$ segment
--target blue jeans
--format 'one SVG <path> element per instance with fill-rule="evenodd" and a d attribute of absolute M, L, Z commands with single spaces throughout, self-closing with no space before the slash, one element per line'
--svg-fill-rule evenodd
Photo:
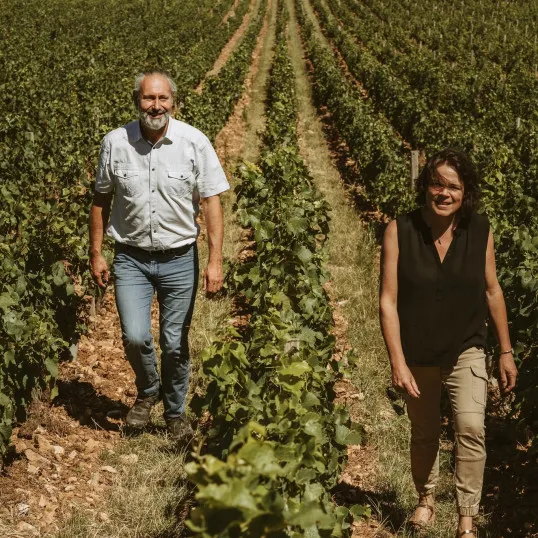
<path fill-rule="evenodd" d="M 127 358 L 136 376 L 136 385 L 139 397 L 153 396 L 162 391 L 165 418 L 175 418 L 181 416 L 184 412 L 189 380 L 190 362 L 188 335 L 194 305 L 199 272 L 197 247 L 195 243 L 178 253 L 156 254 L 117 244 L 114 262 L 116 304 L 120 319 L 123 342 Z M 151 306 L 155 290 L 158 297 L 161 358 L 161 382 L 157 369 L 156 354 L 151 331 Z"/>

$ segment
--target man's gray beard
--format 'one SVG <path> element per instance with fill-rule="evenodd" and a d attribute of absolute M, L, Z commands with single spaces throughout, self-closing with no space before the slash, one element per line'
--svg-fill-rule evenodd
<path fill-rule="evenodd" d="M 149 130 L 154 131 L 159 131 L 165 127 L 170 117 L 170 112 L 163 113 L 165 114 L 159 118 L 153 118 L 149 113 L 139 110 L 139 118 L 143 126 Z"/>

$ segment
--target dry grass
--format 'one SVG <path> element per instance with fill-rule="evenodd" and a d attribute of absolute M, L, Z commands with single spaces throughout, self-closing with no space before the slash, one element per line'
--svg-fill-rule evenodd
<path fill-rule="evenodd" d="M 56 538 L 108 538 L 119 537 L 130 538 L 178 536 L 182 528 L 183 514 L 181 510 L 189 498 L 188 486 L 183 469 L 186 453 L 186 448 L 178 448 L 164 435 L 154 435 L 147 433 L 138 437 L 124 441 L 114 450 L 102 454 L 103 465 L 111 466 L 118 471 L 118 477 L 110 493 L 106 504 L 101 507 L 96 517 L 88 512 L 76 510 L 58 534 Z"/>
<path fill-rule="evenodd" d="M 182 524 L 192 498 L 183 469 L 187 451 L 179 449 L 167 439 L 161 415 L 162 403 L 152 411 L 153 432 L 122 441 L 112 452 L 106 452 L 101 455 L 104 465 L 110 465 L 118 470 L 117 479 L 99 513 L 99 518 L 82 510 L 75 511 L 55 538 L 176 538 L 181 535 Z M 276 16 L 276 2 L 271 2 L 270 14 L 262 48 L 258 52 L 258 68 L 251 85 L 250 95 L 240 110 L 241 147 L 239 152 L 234 148 L 227 146 L 223 163 L 233 188 L 222 196 L 225 223 L 224 258 L 234 260 L 242 246 L 242 231 L 235 222 L 232 208 L 234 200 L 232 171 L 239 158 L 255 159 L 259 149 L 259 132 L 265 123 L 263 118 L 265 89 L 271 60 Z M 190 390 L 203 386 L 204 382 L 200 365 L 196 358 L 207 345 L 224 330 L 231 320 L 232 302 L 230 296 L 208 300 L 200 288 L 191 328 L 190 339 L 192 362 Z M 208 252 L 203 232 L 199 242 L 200 266 L 203 272 Z M 238 133 L 232 133 L 223 139 L 232 140 Z"/>

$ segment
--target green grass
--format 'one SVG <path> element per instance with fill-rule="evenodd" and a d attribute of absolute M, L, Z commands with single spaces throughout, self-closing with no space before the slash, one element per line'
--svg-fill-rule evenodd
<path fill-rule="evenodd" d="M 417 499 L 411 477 L 409 455 L 409 423 L 406 416 L 397 414 L 386 395 L 386 390 L 390 385 L 390 368 L 378 320 L 379 248 L 373 230 L 361 222 L 359 215 L 352 206 L 352 194 L 346 194 L 346 189 L 330 156 L 323 131 L 312 103 L 310 84 L 306 74 L 302 48 L 295 26 L 295 17 L 292 17 L 290 39 L 292 59 L 295 67 L 301 120 L 300 127 L 302 150 L 317 186 L 331 206 L 331 225 L 328 244 L 329 256 L 328 268 L 331 274 L 332 300 L 340 305 L 340 311 L 347 322 L 347 337 L 355 362 L 349 369 L 349 378 L 356 389 L 364 395 L 363 399 L 354 399 L 350 409 L 351 416 L 366 427 L 368 445 L 374 447 L 377 457 L 375 477 L 370 500 L 376 518 L 400 536 L 412 536 L 405 528 L 405 520 L 415 506 Z M 454 534 L 457 522 L 453 479 L 451 442 L 443 441 L 440 459 L 440 480 L 437 489 L 437 524 L 424 535 L 433 538 L 445 538 Z M 307 13 L 313 14 L 307 3 Z M 291 11 L 292 2 L 287 0 Z"/>
<path fill-rule="evenodd" d="M 188 504 L 192 498 L 183 468 L 188 453 L 167 439 L 162 418 L 162 404 L 158 404 L 152 411 L 153 432 L 124 440 L 115 447 L 114 451 L 101 454 L 103 465 L 111 465 L 118 471 L 115 482 L 106 495 L 105 502 L 96 509 L 97 515 L 81 508 L 74 511 L 55 538 L 177 538 L 180 534 L 184 517 L 188 512 Z M 223 297 L 216 300 L 207 300 L 200 287 L 191 326 L 190 345 L 192 359 L 190 393 L 204 388 L 204 379 L 196 356 L 231 322 L 232 308 L 232 297 Z M 243 155 L 254 160 L 259 150 L 259 133 L 264 123 L 263 117 L 265 90 L 272 54 L 276 13 L 276 4 L 273 0 L 268 21 L 268 30 L 260 56 L 258 70 L 251 89 L 251 99 L 248 107 L 242 111 L 245 124 Z M 241 238 L 242 230 L 235 222 L 232 210 L 234 199 L 233 188 L 222 196 L 225 225 L 225 233 L 223 254 L 225 259 L 234 260 L 242 245 Z M 208 255 L 206 241 L 202 238 L 199 242 L 200 266 L 202 272 Z M 236 163 L 233 159 L 222 164 L 230 171 Z M 105 512 L 104 521 L 98 516 Z M 159 329 L 154 327 L 154 336 Z"/>

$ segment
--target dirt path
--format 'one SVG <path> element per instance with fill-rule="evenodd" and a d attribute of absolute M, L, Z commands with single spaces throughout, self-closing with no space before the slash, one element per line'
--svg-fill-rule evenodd
<path fill-rule="evenodd" d="M 227 22 L 229 18 L 235 15 L 235 11 L 240 2 L 240 0 L 235 0 L 233 4 L 230 9 L 223 18 L 222 22 L 225 23 Z"/>
<path fill-rule="evenodd" d="M 227 124 L 216 137 L 215 146 L 220 159 L 230 173 L 240 158 L 255 160 L 259 146 L 259 133 L 263 127 L 264 96 L 274 40 L 275 20 L 275 0 L 269 0 L 267 11 L 257 44 L 252 56 L 252 62 L 245 81 L 243 94 L 235 106 L 234 111 Z"/>
<path fill-rule="evenodd" d="M 228 60 L 230 56 L 235 50 L 246 31 L 252 19 L 253 15 L 259 8 L 259 0 L 251 0 L 247 13 L 244 16 L 241 24 L 230 39 L 222 49 L 211 70 L 207 72 L 205 76 L 195 90 L 199 94 L 203 93 L 204 81 L 209 77 L 216 76 Z M 232 9 L 223 20 L 224 23 L 231 15 L 234 8 Z M 235 7 L 238 2 L 236 2 Z"/>
<path fill-rule="evenodd" d="M 122 421 L 136 395 L 132 371 L 124 358 L 118 317 L 114 303 L 113 292 L 108 291 L 99 307 L 90 332 L 80 340 L 77 360 L 60 364 L 58 385 L 60 394 L 52 407 L 46 398 L 33 404 L 29 419 L 13 433 L 14 454 L 11 463 L 0 478 L 0 535 L 12 538 L 55 535 L 74 512 L 106 525 L 111 517 L 104 502 L 117 488 L 118 476 L 131 472 L 121 466 L 136 468 L 138 457 L 137 452 L 124 454 L 121 427 Z M 276 3 L 271 0 L 245 85 L 245 91 L 228 123 L 217 138 L 215 146 L 229 176 L 238 159 L 245 155 L 253 159 L 259 148 L 258 131 L 262 123 L 264 94 L 274 37 L 275 11 Z M 216 305 L 199 296 L 193 326 L 202 318 L 223 319 L 232 305 L 229 300 Z M 237 255 L 240 231 L 237 226 L 226 225 L 226 257 Z M 216 327 L 204 324 L 191 346 L 194 355 L 205 345 Z M 228 222 L 232 221 L 231 210 L 233 195 L 228 192 L 223 201 Z M 109 465 L 103 455 L 111 451 L 119 454 L 120 466 Z M 201 259 L 205 254 L 204 233 L 202 229 L 200 245 Z M 157 311 L 153 308 L 153 328 L 157 328 Z M 95 534 L 109 538 L 110 534 Z M 250 11 L 257 2 L 253 0 Z M 159 433 L 159 423 L 154 433 Z M 122 536 L 132 535 L 127 531 Z"/>
<path fill-rule="evenodd" d="M 20 428 L 15 428 L 12 439 L 16 454 L 12 463 L 0 478 L 0 489 L 2 496 L 0 531 L 5 530 L 4 536 L 32 536 L 44 532 L 52 532 L 58 529 L 58 521 L 70 513 L 75 505 L 85 505 L 91 510 L 109 487 L 117 470 L 100 462 L 100 453 L 113 448 L 121 436 L 120 418 L 124 416 L 135 395 L 132 371 L 123 357 L 119 325 L 113 297 L 109 292 L 104 298 L 89 334 L 80 339 L 77 360 L 60 364 L 58 383 L 59 395 L 52 407 L 48 401 L 38 401 L 32 404 L 28 420 Z"/>
<path fill-rule="evenodd" d="M 342 297 L 342 282 L 351 277 L 355 267 L 351 262 L 364 234 L 363 227 L 357 215 L 351 208 L 343 187 L 343 183 L 323 133 L 323 128 L 311 100 L 311 88 L 307 75 L 303 48 L 300 40 L 291 0 L 287 4 L 291 13 L 289 38 L 290 42 L 290 52 L 295 71 L 299 104 L 299 138 L 301 151 L 317 187 L 331 206 L 331 228 L 328 245 L 330 256 L 329 267 L 332 277 L 326 289 L 331 298 L 333 310 L 334 332 L 336 339 L 335 355 L 340 360 L 345 360 L 350 348 L 348 332 L 355 329 L 349 326 L 349 320 L 341 308 L 349 301 Z M 374 478 L 377 467 L 377 455 L 371 445 L 348 447 L 348 463 L 341 477 L 341 483 L 336 494 L 340 502 L 347 504 L 361 503 L 365 502 L 365 493 L 375 488 Z M 336 386 L 337 402 L 347 406 L 354 421 L 361 423 L 361 418 L 353 407 L 353 402 L 364 400 L 365 395 L 348 381 L 342 381 Z M 373 517 L 369 522 L 361 521 L 354 529 L 353 537 L 393 536 L 390 533 L 383 531 L 379 523 Z"/>

